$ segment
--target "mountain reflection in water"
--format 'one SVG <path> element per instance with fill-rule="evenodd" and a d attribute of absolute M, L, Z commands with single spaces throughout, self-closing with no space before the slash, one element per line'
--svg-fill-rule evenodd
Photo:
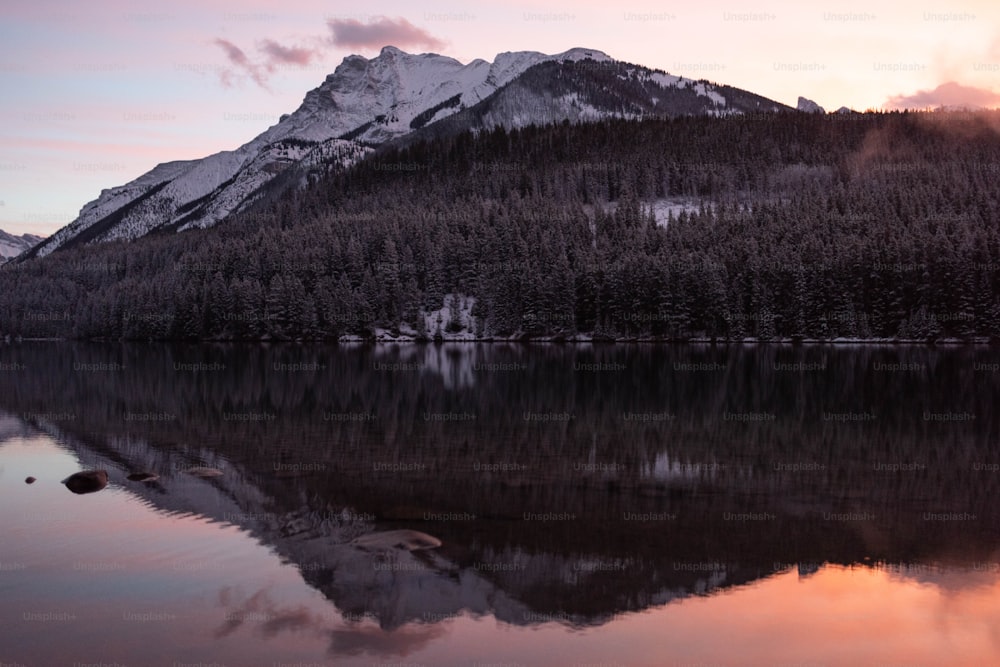
<path fill-rule="evenodd" d="M 761 664 L 813 658 L 824 664 L 907 663 L 906 637 L 921 637 L 913 664 L 932 664 L 957 637 L 965 643 L 955 665 L 1000 657 L 997 563 L 1000 532 L 996 405 L 1000 380 L 989 348 L 419 345 L 393 347 L 113 345 L 49 343 L 0 347 L 0 361 L 12 369 L 0 385 L 0 461 L 4 496 L 17 501 L 0 511 L 0 528 L 17 539 L 0 548 L 3 617 L 20 617 L 43 590 L 55 610 L 86 601 L 88 587 L 55 585 L 75 563 L 120 564 L 119 569 L 76 568 L 104 586 L 121 579 L 112 608 L 150 614 L 138 627 L 165 656 L 184 644 L 191 660 L 230 640 L 229 661 L 262 659 L 266 643 L 284 659 L 410 656 L 415 664 L 464 664 L 504 659 L 525 664 L 581 664 L 596 657 L 626 665 L 712 660 L 720 664 Z M 438 549 L 357 548 L 352 539 L 390 530 L 419 530 L 443 541 Z M 0 661 L 38 662 L 30 646 L 59 627 L 20 620 Z M 108 489 L 76 499 L 57 482 L 83 468 L 108 470 Z M 289 592 L 288 567 L 260 564 L 269 556 L 287 564 L 315 593 Z M 562 646 L 557 660 L 540 638 L 505 638 L 520 628 L 535 629 Z M 105 629 L 77 619 L 72 639 L 98 642 Z M 206 605 L 197 624 L 180 599 L 195 596 Z M 754 633 L 787 637 L 783 644 L 755 646 Z M 127 479 L 139 470 L 159 475 L 146 483 Z M 217 468 L 219 477 L 190 475 L 192 468 Z M 733 641 L 717 645 L 720 622 Z M 865 644 L 880 632 L 884 650 Z M 176 618 L 156 624 L 155 613 Z"/>

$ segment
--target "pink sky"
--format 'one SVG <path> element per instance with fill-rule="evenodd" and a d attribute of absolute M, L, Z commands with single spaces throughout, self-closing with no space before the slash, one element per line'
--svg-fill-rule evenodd
<path fill-rule="evenodd" d="M 0 124 L 0 230 L 49 234 L 74 219 L 81 207 L 105 189 L 128 182 L 160 162 L 195 158 L 241 145 L 299 105 L 303 96 L 352 52 L 373 57 L 386 42 L 412 52 L 437 51 L 466 62 L 478 57 L 490 60 L 500 51 L 531 50 L 553 53 L 579 46 L 601 50 L 618 59 L 741 87 L 793 106 L 801 94 L 832 110 L 844 104 L 856 109 L 971 104 L 1000 107 L 1000 6 L 992 0 L 973 0 L 950 5 L 922 0 L 814 4 L 775 0 L 754 3 L 708 0 L 694 4 L 650 1 L 598 2 L 583 0 L 413 3 L 375 0 L 366 3 L 290 0 L 280 5 L 262 1 L 181 0 L 161 6 L 114 0 L 85 5 L 65 0 L 6 3 L 0 23 Z"/>

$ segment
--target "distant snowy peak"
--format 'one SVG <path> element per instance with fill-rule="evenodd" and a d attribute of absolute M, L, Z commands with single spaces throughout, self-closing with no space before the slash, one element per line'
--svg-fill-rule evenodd
<path fill-rule="evenodd" d="M 0 229 L 0 264 L 1 264 L 19 255 L 43 240 L 42 237 L 30 234 L 24 234 L 19 236 L 10 234 Z"/>
<path fill-rule="evenodd" d="M 825 113 L 825 109 L 815 102 L 799 95 L 796 110 L 808 113 Z"/>

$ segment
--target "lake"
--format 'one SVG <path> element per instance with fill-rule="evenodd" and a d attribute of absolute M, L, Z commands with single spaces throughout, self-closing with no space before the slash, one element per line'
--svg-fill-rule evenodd
<path fill-rule="evenodd" d="M 0 665 L 46 665 L 489 666 L 992 665 L 1000 663 L 1000 355 L 990 347 L 709 345 L 699 346 L 454 344 L 393 346 L 92 344 L 38 342 L 0 346 Z M 441 541 L 435 549 L 365 545 L 374 533 L 417 530 Z M 106 469 L 109 484 L 95 493 L 75 494 L 59 482 L 79 470 Z M 155 473 L 156 480 L 131 481 L 136 472 Z"/>

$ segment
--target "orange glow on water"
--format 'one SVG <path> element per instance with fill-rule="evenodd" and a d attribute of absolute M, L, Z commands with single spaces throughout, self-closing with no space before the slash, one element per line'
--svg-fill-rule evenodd
<path fill-rule="evenodd" d="M 580 629 L 554 623 L 515 625 L 497 621 L 490 613 L 474 617 L 465 612 L 441 622 L 417 622 L 386 631 L 370 618 L 345 620 L 335 605 L 269 548 L 235 526 L 190 514 L 157 512 L 120 487 L 77 499 L 54 481 L 81 465 L 67 453 L 40 441 L 13 442 L 3 447 L 2 510 L 14 528 L 0 544 L 1 628 L 6 651 L 0 661 L 27 664 L 68 664 L 75 661 L 138 664 L 204 661 L 207 656 L 223 656 L 227 664 L 295 663 L 350 665 L 397 663 L 416 665 L 557 665 L 617 667 L 776 666 L 937 665 L 980 666 L 1000 664 L 1000 566 L 996 561 L 945 567 L 919 564 L 905 567 L 827 565 L 806 576 L 793 569 L 704 596 L 689 597 Z M 72 614 L 71 622 L 43 622 L 24 618 L 26 614 Z M 507 603 L 509 618 L 523 618 L 515 598 L 504 602 L 500 594 L 491 610 Z M 24 485 L 24 475 L 45 473 L 34 486 Z"/>
<path fill-rule="evenodd" d="M 794 571 L 777 575 L 759 583 L 709 597 L 695 598 L 623 619 L 597 632 L 612 632 L 635 653 L 622 664 L 799 665 L 995 665 L 1000 659 L 1000 583 L 994 573 L 924 570 L 919 575 L 901 574 L 886 569 L 828 566 L 803 579 Z"/>

